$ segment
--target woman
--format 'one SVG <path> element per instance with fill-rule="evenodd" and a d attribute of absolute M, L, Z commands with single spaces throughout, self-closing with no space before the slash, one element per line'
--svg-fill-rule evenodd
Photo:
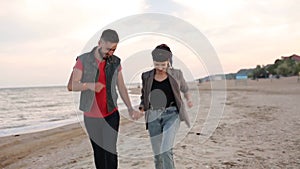
<path fill-rule="evenodd" d="M 181 121 L 185 121 L 189 128 L 190 125 L 189 120 L 180 92 L 181 91 L 186 99 L 188 107 L 192 107 L 193 105 L 188 91 L 188 87 L 181 70 L 175 69 L 172 68 L 170 62 L 172 59 L 172 53 L 169 47 L 165 44 L 161 44 L 152 51 L 152 56 L 154 65 L 154 69 L 143 73 L 142 76 L 142 91 L 141 102 L 139 109 L 143 112 L 145 112 L 146 126 L 148 130 L 154 155 L 154 160 L 156 169 L 175 169 L 172 150 L 176 133 L 177 132 Z"/>

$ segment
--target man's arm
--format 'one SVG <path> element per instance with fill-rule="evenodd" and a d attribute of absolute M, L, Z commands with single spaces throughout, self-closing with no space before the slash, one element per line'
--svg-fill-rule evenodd
<path fill-rule="evenodd" d="M 133 110 L 130 99 L 128 93 L 127 89 L 124 82 L 123 76 L 121 71 L 119 71 L 118 75 L 117 86 L 121 97 L 126 106 L 127 106 L 128 110 L 129 112 L 129 110 Z"/>
<path fill-rule="evenodd" d="M 72 91 L 72 78 L 73 72 L 72 72 L 69 78 L 67 86 L 68 91 Z"/>
<path fill-rule="evenodd" d="M 82 77 L 82 71 L 78 69 L 74 68 L 70 76 L 69 81 L 67 87 L 69 91 L 80 91 L 87 90 L 87 88 L 85 83 L 81 83 L 80 81 Z"/>
<path fill-rule="evenodd" d="M 124 82 L 123 76 L 121 71 L 119 71 L 118 76 L 117 85 L 119 92 L 120 95 L 123 101 L 127 107 L 129 114 L 134 120 L 136 120 L 140 117 L 139 112 L 135 111 L 132 106 L 131 103 L 128 93 L 127 89 Z"/>
<path fill-rule="evenodd" d="M 79 69 L 74 68 L 72 74 L 70 76 L 67 87 L 69 91 L 80 91 L 89 90 L 87 89 L 92 90 L 96 92 L 100 92 L 101 90 L 105 85 L 101 83 L 97 82 L 98 83 L 81 83 L 82 73 L 83 72 Z"/>

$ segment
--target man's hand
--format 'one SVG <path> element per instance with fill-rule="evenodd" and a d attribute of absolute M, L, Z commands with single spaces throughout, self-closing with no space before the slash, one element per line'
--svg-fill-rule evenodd
<path fill-rule="evenodd" d="M 144 113 L 142 113 L 131 108 L 132 109 L 128 109 L 129 115 L 133 120 L 137 120 L 144 115 L 142 114 Z"/>
<path fill-rule="evenodd" d="M 99 92 L 106 86 L 102 83 L 98 82 L 94 83 L 87 83 L 87 88 L 94 91 L 98 93 Z"/>

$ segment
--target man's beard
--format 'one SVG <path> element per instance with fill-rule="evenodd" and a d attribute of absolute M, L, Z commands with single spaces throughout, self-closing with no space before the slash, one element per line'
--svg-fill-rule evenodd
<path fill-rule="evenodd" d="M 108 58 L 108 56 L 103 54 L 101 50 L 102 50 L 102 47 L 98 49 L 98 52 L 100 56 L 101 56 L 103 60 L 107 60 Z"/>

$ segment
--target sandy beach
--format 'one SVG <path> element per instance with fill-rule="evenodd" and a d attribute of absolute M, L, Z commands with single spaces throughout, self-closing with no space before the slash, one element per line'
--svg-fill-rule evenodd
<path fill-rule="evenodd" d="M 297 77 L 290 77 L 278 79 L 260 79 L 259 81 L 249 80 L 237 83 L 233 80 L 228 80 L 226 93 L 227 97 L 223 114 L 218 126 L 211 136 L 203 142 L 198 141 L 201 136 L 201 130 L 211 107 L 210 103 L 212 99 L 211 90 L 211 82 L 200 83 L 197 88 L 191 89 L 200 92 L 200 101 L 195 103 L 198 111 L 192 127 L 176 144 L 174 151 L 175 164 L 178 169 L 198 169 L 207 168 L 211 169 L 224 168 L 246 168 L 257 169 L 270 168 L 275 169 L 290 168 L 295 169 L 300 167 L 300 83 L 297 83 Z M 0 138 L 0 168 L 11 169 L 47 168 L 54 169 L 85 169 L 94 168 L 93 155 L 91 147 L 87 136 L 80 123 L 77 123 L 49 130 L 33 133 L 10 136 Z M 121 122 L 120 131 L 120 136 L 118 141 L 119 149 L 119 169 L 138 169 L 145 168 L 153 169 L 154 165 L 152 160 L 150 143 L 143 122 L 143 118 L 136 122 L 125 119 L 126 115 L 123 111 L 124 115 Z M 185 126 L 183 122 L 181 126 L 184 130 Z"/>

